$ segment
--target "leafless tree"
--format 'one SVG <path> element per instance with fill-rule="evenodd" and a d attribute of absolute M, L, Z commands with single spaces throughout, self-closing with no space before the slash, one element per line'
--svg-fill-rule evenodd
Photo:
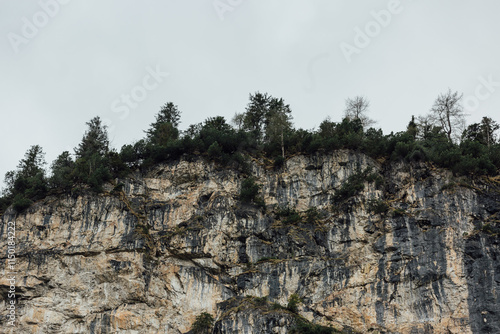
<path fill-rule="evenodd" d="M 421 115 L 417 117 L 417 138 L 421 139 L 425 139 L 429 136 L 432 131 L 433 125 L 434 127 L 433 122 L 431 119 L 430 115 Z"/>
<path fill-rule="evenodd" d="M 373 119 L 370 118 L 366 115 L 368 111 L 369 107 L 369 102 L 365 97 L 361 96 L 357 96 L 355 97 L 346 99 L 346 105 L 344 113 L 344 117 L 351 120 L 360 119 L 361 123 L 365 129 L 376 123 Z"/>
<path fill-rule="evenodd" d="M 238 130 L 241 130 L 243 128 L 244 124 L 244 120 L 245 116 L 244 113 L 235 113 L 235 114 L 232 119 L 232 123 L 236 126 Z"/>
<path fill-rule="evenodd" d="M 445 133 L 450 141 L 459 139 L 461 134 L 465 127 L 465 115 L 461 101 L 463 94 L 459 94 L 458 92 L 453 92 L 449 89 L 447 93 L 441 94 L 438 97 L 435 101 L 433 107 L 431 108 L 430 119 L 435 126 L 440 126 Z"/>

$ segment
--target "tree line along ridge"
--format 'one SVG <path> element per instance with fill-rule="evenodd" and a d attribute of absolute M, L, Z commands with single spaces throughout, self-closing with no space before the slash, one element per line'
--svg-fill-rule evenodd
<path fill-rule="evenodd" d="M 0 202 L 0 212 L 4 212 L 11 204 L 18 213 L 24 211 L 34 202 L 50 194 L 75 193 L 83 191 L 102 192 L 104 184 L 138 170 L 144 172 L 157 164 L 182 158 L 191 159 L 199 157 L 240 171 L 250 177 L 248 155 L 269 159 L 275 168 L 281 168 L 287 157 L 296 154 L 309 155 L 319 153 L 324 154 L 340 149 L 356 150 L 374 158 L 382 158 L 386 161 L 425 161 L 450 170 L 456 175 L 472 177 L 484 175 L 497 176 L 500 166 L 500 142 L 497 135 L 500 125 L 489 117 L 483 117 L 481 122 L 466 125 L 460 93 L 449 91 L 438 96 L 427 115 L 411 118 L 405 130 L 384 135 L 382 130 L 373 127 L 374 121 L 368 117 L 369 101 L 361 96 L 347 99 L 343 119 L 336 123 L 327 118 L 314 131 L 293 127 L 291 107 L 281 98 L 258 92 L 251 94 L 244 113 L 236 113 L 230 123 L 222 116 L 209 117 L 204 122 L 190 125 L 183 132 L 179 128 L 181 113 L 175 103 L 169 102 L 162 106 L 150 128 L 145 131 L 145 137 L 134 143 L 123 145 L 119 151 L 110 146 L 106 127 L 98 115 L 86 123 L 88 127 L 74 153 L 62 152 L 47 169 L 43 149 L 37 144 L 29 148 L 15 170 L 7 172 L 4 179 L 5 185 Z"/>

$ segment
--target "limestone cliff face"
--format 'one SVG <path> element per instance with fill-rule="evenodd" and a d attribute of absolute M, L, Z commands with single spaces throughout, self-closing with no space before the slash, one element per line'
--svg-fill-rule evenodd
<path fill-rule="evenodd" d="M 465 184 L 456 183 L 450 173 L 424 164 L 382 164 L 364 155 L 348 151 L 339 151 L 329 155 L 291 158 L 280 171 L 266 167 L 259 161 L 252 162 L 252 173 L 260 185 L 266 208 L 240 203 L 239 192 L 243 177 L 239 172 L 202 161 L 183 161 L 159 166 L 144 176 L 138 175 L 116 182 L 123 184 L 107 194 L 52 197 L 36 204 L 20 216 L 9 210 L 1 219 L 1 273 L 6 272 L 7 222 L 16 222 L 17 317 L 15 329 L 9 329 L 5 321 L 8 285 L 5 275 L 0 276 L 2 331 L 15 333 L 187 333 L 198 314 L 209 311 L 216 319 L 214 333 L 288 333 L 295 323 L 297 315 L 281 308 L 294 293 L 300 296 L 299 313 L 309 320 L 348 332 L 371 333 L 500 333 L 500 237 L 495 235 L 500 213 L 500 192 L 495 180 L 475 180 Z M 336 203 L 335 194 L 353 174 L 370 166 L 385 182 L 365 182 L 364 189 L 357 195 Z M 279 207 L 296 208 L 302 219 L 290 223 L 276 215 Z M 371 205 L 384 202 L 389 207 L 374 214 Z M 315 207 L 319 214 L 308 220 L 306 211 Z"/>

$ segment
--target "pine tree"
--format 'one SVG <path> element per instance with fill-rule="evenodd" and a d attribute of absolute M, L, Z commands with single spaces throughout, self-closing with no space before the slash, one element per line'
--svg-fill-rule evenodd
<path fill-rule="evenodd" d="M 407 127 L 407 133 L 411 135 L 414 140 L 415 140 L 417 135 L 418 131 L 417 123 L 415 122 L 415 118 L 412 114 L 412 118 Z"/>
<path fill-rule="evenodd" d="M 76 158 L 85 158 L 97 154 L 101 156 L 105 156 L 109 150 L 109 142 L 107 130 L 107 126 L 103 124 L 99 116 L 97 116 L 87 122 L 88 128 L 83 137 L 81 142 L 78 147 L 73 150 L 75 150 Z"/>
<path fill-rule="evenodd" d="M 264 132 L 264 126 L 267 112 L 268 112 L 270 96 L 266 93 L 263 94 L 259 92 L 254 93 L 256 94 L 250 94 L 250 101 L 247 106 L 246 111 L 243 118 L 243 128 L 251 132 L 256 138 L 257 142 L 261 142 Z"/>
<path fill-rule="evenodd" d="M 97 116 L 87 123 L 88 129 L 85 133 L 80 144 L 75 150 L 76 159 L 75 163 L 74 174 L 76 181 L 89 185 L 91 189 L 97 192 L 102 191 L 102 185 L 111 179 L 111 172 L 108 159 L 109 151 L 109 143 L 107 131 L 107 127 L 103 125 L 100 118 Z"/>
<path fill-rule="evenodd" d="M 52 164 L 51 168 L 52 174 L 49 180 L 50 186 L 54 188 L 58 188 L 64 190 L 70 190 L 73 184 L 73 178 L 72 174 L 74 167 L 74 162 L 71 157 L 69 151 L 65 151 L 60 154 Z"/>
<path fill-rule="evenodd" d="M 31 177 L 35 176 L 40 173 L 45 175 L 44 165 L 46 164 L 45 159 L 45 154 L 41 146 L 37 145 L 32 145 L 25 154 L 24 158 L 20 160 L 20 161 L 17 167 L 19 175 L 25 177 Z"/>
<path fill-rule="evenodd" d="M 178 109 L 178 107 L 171 102 L 167 102 L 161 109 L 156 116 L 156 119 L 154 123 L 150 124 L 150 129 L 146 131 L 148 139 L 152 144 L 157 145 L 162 145 L 166 144 L 169 140 L 173 139 L 177 139 L 179 136 L 179 132 L 178 128 L 180 117 L 180 112 Z"/>
<path fill-rule="evenodd" d="M 33 201 L 43 198 L 47 193 L 48 189 L 44 166 L 45 166 L 45 154 L 39 145 L 32 145 L 25 154 L 24 158 L 20 160 L 16 171 L 10 171 L 5 174 L 5 183 L 7 187 L 3 195 L 7 198 L 9 204 L 12 202 L 16 211 L 20 212 L 25 210 L 31 205 Z"/>

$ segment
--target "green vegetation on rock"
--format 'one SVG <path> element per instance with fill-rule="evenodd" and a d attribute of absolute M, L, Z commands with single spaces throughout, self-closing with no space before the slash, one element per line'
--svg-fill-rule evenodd
<path fill-rule="evenodd" d="M 366 115 L 369 104 L 365 97 L 357 97 L 347 100 L 344 117 L 339 123 L 326 119 L 314 130 L 295 129 L 292 124 L 291 107 L 281 98 L 258 92 L 251 94 L 245 112 L 234 115 L 232 127 L 223 116 L 210 117 L 201 123 L 190 125 L 183 132 L 179 128 L 181 112 L 171 101 L 162 106 L 143 139 L 131 144 L 124 145 L 119 152 L 109 147 L 107 128 L 98 116 L 87 122 L 88 128 L 73 154 L 62 152 L 52 164 L 49 174 L 44 168 L 44 154 L 40 146 L 35 145 L 30 148 L 16 170 L 5 174 L 5 188 L 0 201 L 0 211 L 13 204 L 16 211 L 23 211 L 33 203 L 51 193 L 69 193 L 86 190 L 98 193 L 104 191 L 103 185 L 119 177 L 123 177 L 134 171 L 146 171 L 157 164 L 182 159 L 203 158 L 220 165 L 240 171 L 247 180 L 251 180 L 248 157 L 264 158 L 275 168 L 283 168 L 288 157 L 295 155 L 328 154 L 339 149 L 355 150 L 382 161 L 428 162 L 442 168 L 449 168 L 455 175 L 474 176 L 497 176 L 500 166 L 500 143 L 497 135 L 500 125 L 490 118 L 485 116 L 479 123 L 470 124 L 462 133 L 458 125 L 463 124 L 464 116 L 460 106 L 461 94 L 449 91 L 438 96 L 428 115 L 412 118 L 405 130 L 384 135 L 381 129 L 370 127 L 374 122 Z M 346 183 L 336 192 L 334 201 L 342 201 L 356 195 L 364 188 L 364 182 L 374 182 L 378 188 L 384 181 L 378 174 L 365 171 L 351 176 Z M 254 182 L 244 181 L 241 194 L 242 201 L 264 206 L 263 201 L 257 197 L 258 189 Z"/>

